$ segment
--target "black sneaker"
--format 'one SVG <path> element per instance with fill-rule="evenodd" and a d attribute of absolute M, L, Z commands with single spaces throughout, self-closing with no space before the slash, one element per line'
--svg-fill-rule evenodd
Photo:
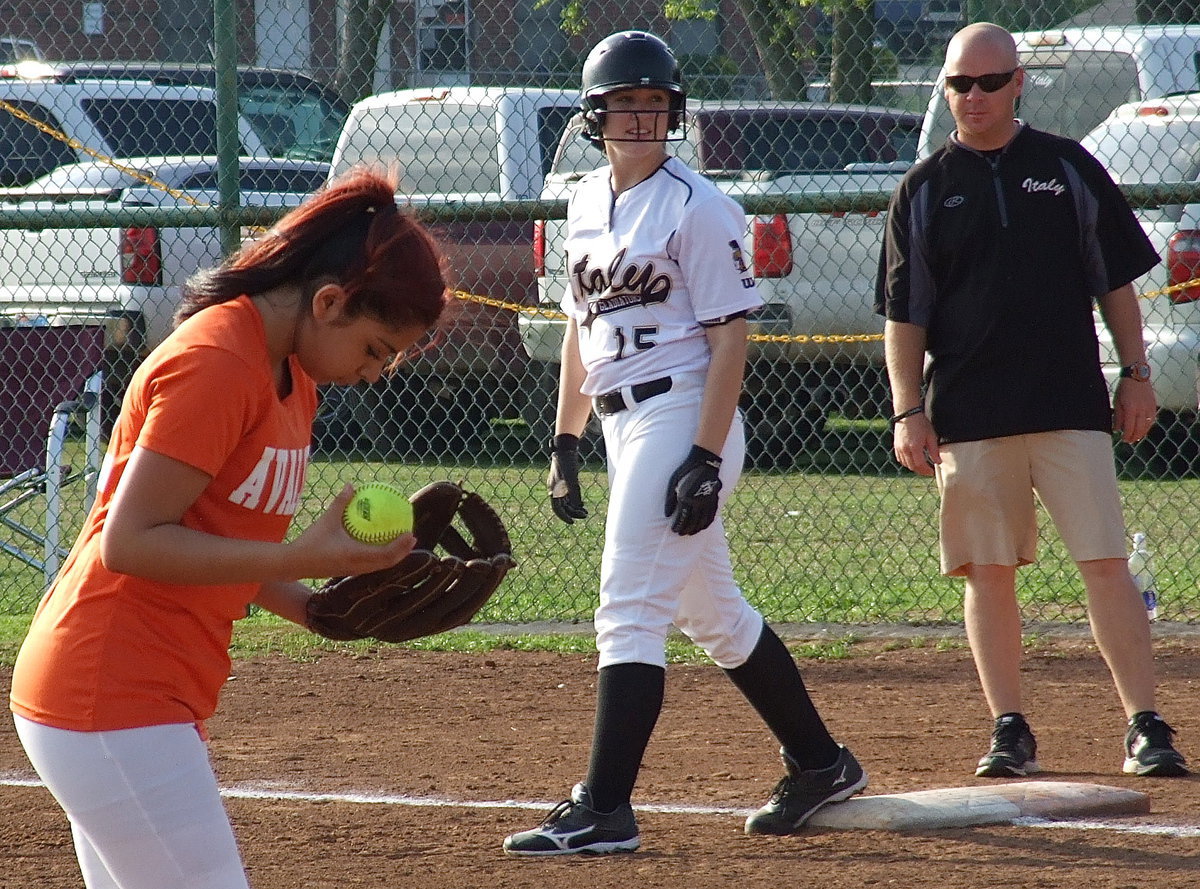
<path fill-rule="evenodd" d="M 781 748 L 781 755 L 788 773 L 775 787 L 767 804 L 748 817 L 744 827 L 747 834 L 789 835 L 802 827 L 815 812 L 828 803 L 844 801 L 863 790 L 869 782 L 866 773 L 848 749 L 842 747 L 834 765 L 820 770 L 802 771 L 788 754 Z"/>
<path fill-rule="evenodd" d="M 980 759 L 975 773 L 976 777 L 1021 777 L 1041 771 L 1036 759 L 1037 743 L 1024 717 L 1018 713 L 1003 714 L 995 720 L 990 751 Z"/>
<path fill-rule="evenodd" d="M 511 835 L 504 840 L 503 850 L 511 856 L 542 856 L 584 853 L 589 854 L 602 854 L 616 852 L 632 852 L 640 846 L 640 838 L 632 807 L 627 803 L 606 814 L 591 809 L 589 792 L 583 784 L 576 784 L 572 791 L 571 798 L 558 804 L 538 827 Z"/>
<path fill-rule="evenodd" d="M 1150 777 L 1177 777 L 1189 774 L 1184 758 L 1173 746 L 1170 738 L 1177 733 L 1154 711 L 1143 711 L 1133 715 L 1128 722 L 1129 727 L 1124 741 L 1126 756 L 1123 768 L 1124 773 Z"/>

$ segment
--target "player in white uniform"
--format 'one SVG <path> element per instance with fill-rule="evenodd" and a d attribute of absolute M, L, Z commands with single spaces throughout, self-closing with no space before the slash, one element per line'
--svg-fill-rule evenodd
<path fill-rule="evenodd" d="M 746 226 L 741 208 L 702 177 L 666 153 L 665 140 L 681 125 L 686 99 L 677 63 L 668 46 L 652 34 L 630 31 L 609 35 L 592 50 L 583 67 L 583 110 L 587 136 L 604 148 L 610 164 L 582 178 L 569 201 L 566 248 L 570 288 L 562 303 L 568 316 L 549 483 L 553 512 L 567 524 L 587 516 L 579 484 L 578 439 L 593 408 L 601 419 L 608 463 L 610 496 L 596 625 L 599 666 L 595 728 L 587 779 L 537 827 L 507 837 L 505 852 L 525 856 L 633 851 L 641 841 L 629 798 L 663 700 L 666 636 L 674 623 L 726 671 L 780 741 L 787 773 L 766 805 L 747 820 L 747 833 L 791 834 L 825 803 L 847 799 L 867 785 L 866 774 L 850 752 L 831 739 L 785 646 L 744 598 L 734 579 L 719 507 L 739 479 L 746 445 L 738 406 L 746 357 L 747 315 L 762 306 L 740 244 Z"/>

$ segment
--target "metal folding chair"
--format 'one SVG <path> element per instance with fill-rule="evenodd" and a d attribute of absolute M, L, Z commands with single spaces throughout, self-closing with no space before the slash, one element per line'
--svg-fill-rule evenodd
<path fill-rule="evenodd" d="M 85 513 L 94 499 L 101 460 L 102 411 L 101 396 L 105 330 L 99 325 L 0 327 L 0 525 L 9 532 L 0 542 L 0 551 L 42 572 L 48 586 L 69 548 L 60 544 L 64 518 L 63 488 L 72 483 L 86 483 Z M 66 445 L 74 425 L 82 417 L 83 426 L 82 467 L 76 468 L 66 463 Z M 44 531 L 32 526 L 30 501 L 45 497 Z"/>

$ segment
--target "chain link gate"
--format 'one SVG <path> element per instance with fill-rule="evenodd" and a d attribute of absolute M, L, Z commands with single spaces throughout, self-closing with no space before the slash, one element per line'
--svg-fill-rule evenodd
<path fill-rule="evenodd" d="M 941 623 L 961 621 L 960 586 L 936 575 L 936 490 L 899 469 L 891 454 L 880 320 L 869 311 L 887 195 L 906 167 L 948 132 L 936 85 L 946 39 L 966 21 L 991 20 L 1015 30 L 1048 30 L 1021 50 L 1030 89 L 1019 112 L 1037 126 L 1082 138 L 1121 103 L 1196 91 L 1200 23 L 1178 29 L 1156 68 L 1173 70 L 1170 83 L 1145 77 L 1117 33 L 1122 4 L 1067 0 L 967 2 L 648 0 L 638 3 L 523 0 L 219 0 L 215 9 L 188 3 L 83 2 L 71 5 L 22 0 L 0 11 L 0 206 L 0 326 L 99 326 L 105 331 L 103 409 L 110 425 L 132 369 L 167 332 L 181 281 L 349 165 L 386 164 L 445 244 L 457 293 L 450 316 L 419 357 L 375 387 L 326 387 L 317 426 L 305 524 L 345 481 L 386 480 L 412 491 L 436 477 L 462 478 L 503 510 L 521 566 L 481 617 L 491 621 L 587 620 L 593 609 L 605 503 L 602 447 L 593 435 L 583 484 L 593 519 L 567 529 L 544 502 L 545 451 L 556 383 L 563 202 L 573 176 L 597 160 L 558 140 L 573 116 L 581 59 L 599 38 L 618 29 L 645 28 L 663 36 L 678 52 L 689 88 L 691 129 L 677 150 L 742 202 L 748 212 L 748 245 L 769 308 L 756 319 L 743 408 L 751 431 L 751 466 L 727 512 L 737 570 L 750 598 L 773 621 Z M 1194 621 L 1198 615 L 1196 374 L 1200 323 L 1190 282 L 1199 266 L 1200 108 L 1185 97 L 1131 112 L 1103 137 L 1107 166 L 1129 192 L 1167 262 L 1139 284 L 1162 410 L 1152 441 L 1116 448 L 1130 532 L 1145 531 L 1154 554 L 1164 620 Z M 1083 589 L 1051 526 L 1044 525 L 1042 561 L 1019 575 L 1027 619 L 1083 620 Z M 27 613 L 45 586 L 35 567 L 0 555 L 0 613 Z M 86 487 L 65 486 L 60 540 L 69 544 L 87 507 Z M 45 519 L 45 499 L 36 486 L 0 515 L 37 529 Z M 1136 3 L 1142 18 L 1199 23 L 1194 3 Z M 81 418 L 61 462 L 87 467 Z M 0 422 L 23 415 L 21 388 L 7 386 Z"/>

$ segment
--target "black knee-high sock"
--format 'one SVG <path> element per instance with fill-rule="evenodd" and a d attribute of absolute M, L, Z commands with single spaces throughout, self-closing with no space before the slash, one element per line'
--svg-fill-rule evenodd
<path fill-rule="evenodd" d="M 787 752 L 802 770 L 827 768 L 836 761 L 839 751 L 810 698 L 798 668 L 786 647 L 772 629 L 764 623 L 761 637 L 746 663 L 725 672 L 759 714 Z"/>
<path fill-rule="evenodd" d="M 664 695 L 665 671 L 661 667 L 640 663 L 621 663 L 600 668 L 598 679 L 594 735 L 586 784 L 596 811 L 607 813 L 630 800 L 645 750 L 662 707 Z"/>

